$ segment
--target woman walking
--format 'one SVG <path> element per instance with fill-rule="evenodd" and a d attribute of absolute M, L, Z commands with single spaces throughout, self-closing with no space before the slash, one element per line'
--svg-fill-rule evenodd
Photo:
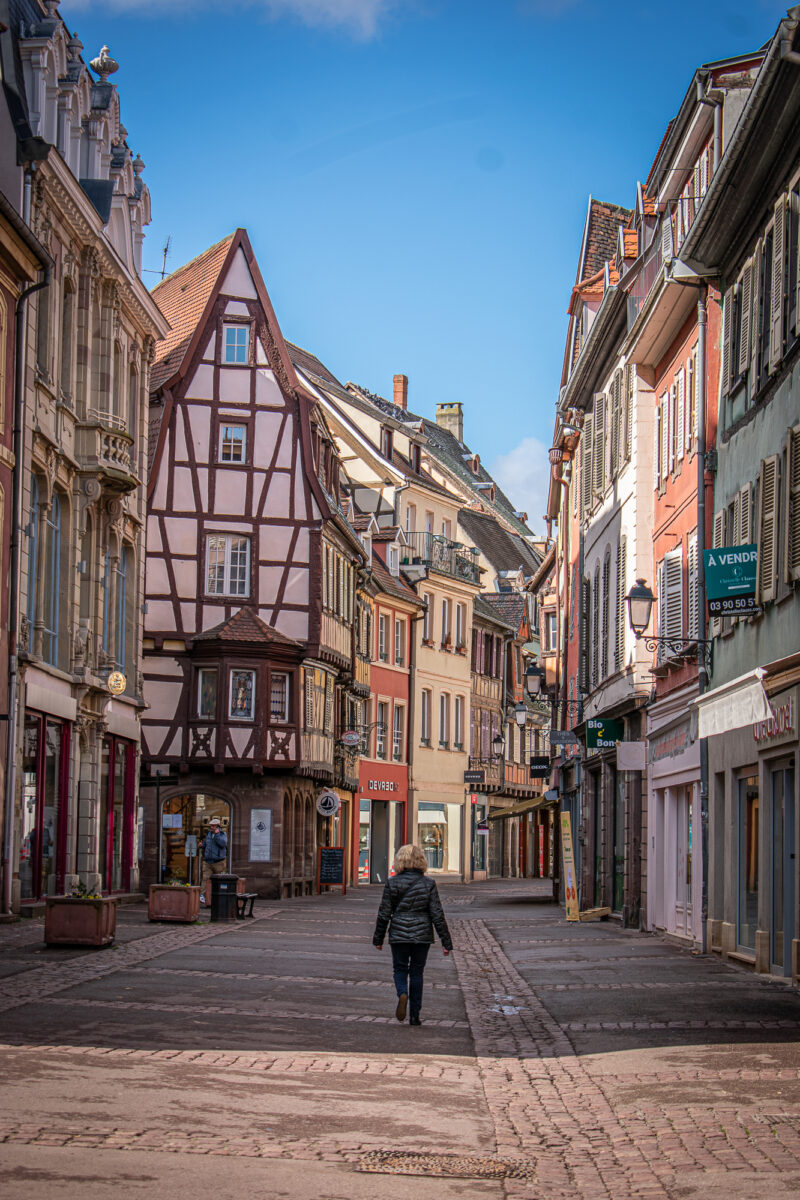
<path fill-rule="evenodd" d="M 395 1013 L 397 1020 L 403 1022 L 410 1002 L 410 1025 L 419 1027 L 423 987 L 423 973 L 429 950 L 434 940 L 434 926 L 440 938 L 445 957 L 452 951 L 452 942 L 435 881 L 426 877 L 427 863 L 422 850 L 416 845 L 406 844 L 397 851 L 394 864 L 396 874 L 387 881 L 379 908 L 373 942 L 377 949 L 382 950 L 387 927 L 389 931 L 389 942 L 393 960 L 394 978 L 398 1001 Z"/>

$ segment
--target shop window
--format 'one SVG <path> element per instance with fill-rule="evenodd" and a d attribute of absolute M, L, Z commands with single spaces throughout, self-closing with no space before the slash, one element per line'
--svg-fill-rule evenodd
<path fill-rule="evenodd" d="M 249 340 L 250 330 L 248 325 L 240 324 L 229 324 L 223 326 L 223 362 L 227 364 L 247 364 L 249 360 Z"/>
<path fill-rule="evenodd" d="M 64 878 L 62 832 L 59 823 L 62 796 L 65 786 L 64 775 L 69 753 L 69 736 L 68 727 L 29 712 L 26 716 L 23 737 L 22 784 L 22 819 L 19 872 L 21 900 L 34 900 L 63 890 Z"/>
<path fill-rule="evenodd" d="M 759 871 L 759 785 L 757 775 L 738 779 L 738 891 L 737 942 L 740 947 L 754 951 L 758 916 Z"/>
<path fill-rule="evenodd" d="M 270 717 L 272 722 L 285 723 L 289 721 L 290 694 L 288 674 L 272 672 L 270 686 Z"/>
<path fill-rule="evenodd" d="M 210 794 L 191 793 L 171 797 L 163 801 L 160 817 L 161 829 L 160 879 L 162 883 L 196 884 L 200 882 L 203 841 L 210 827 L 210 821 L 214 816 L 220 820 L 222 831 L 228 836 L 229 853 L 231 845 L 231 809 L 227 802 Z"/>
<path fill-rule="evenodd" d="M 45 571 L 42 618 L 43 630 L 42 655 L 45 661 L 54 665 L 58 665 L 61 585 L 61 549 L 62 523 L 61 502 L 58 494 L 54 493 L 50 507 L 45 520 Z"/>
<path fill-rule="evenodd" d="M 218 673 L 217 668 L 201 668 L 197 674 L 197 716 L 215 719 L 217 708 L 217 695 Z"/>
<path fill-rule="evenodd" d="M 99 832 L 99 869 L 104 890 L 112 892 L 126 890 L 130 888 L 130 871 L 133 859 L 134 809 L 135 783 L 133 774 L 135 755 L 133 744 L 110 736 L 103 740 L 101 763 Z"/>
<path fill-rule="evenodd" d="M 230 674 L 229 717 L 235 720 L 254 720 L 254 702 L 255 670 L 233 669 Z"/>

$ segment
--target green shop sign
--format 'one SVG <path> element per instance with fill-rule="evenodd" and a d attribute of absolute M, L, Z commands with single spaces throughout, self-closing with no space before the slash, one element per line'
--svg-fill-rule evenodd
<path fill-rule="evenodd" d="M 588 749 L 606 749 L 613 748 L 617 742 L 624 740 L 624 721 L 617 719 L 589 719 L 586 723 L 586 744 Z"/>
<path fill-rule="evenodd" d="M 710 615 L 731 614 L 753 611 L 756 586 L 757 560 L 757 544 L 747 544 L 738 546 L 719 547 L 704 551 L 705 584 Z"/>

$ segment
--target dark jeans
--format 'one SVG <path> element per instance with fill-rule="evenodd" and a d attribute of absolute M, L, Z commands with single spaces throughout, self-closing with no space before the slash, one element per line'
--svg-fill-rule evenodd
<path fill-rule="evenodd" d="M 409 996 L 410 1017 L 418 1017 L 421 1008 L 423 989 L 423 973 L 430 946 L 426 943 L 389 943 L 392 954 L 395 984 L 398 997 L 405 993 Z"/>

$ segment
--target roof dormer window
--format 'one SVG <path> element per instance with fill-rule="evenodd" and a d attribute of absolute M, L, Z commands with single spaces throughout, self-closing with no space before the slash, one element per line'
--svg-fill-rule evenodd
<path fill-rule="evenodd" d="M 399 577 L 399 547 L 397 544 L 393 544 L 388 547 L 388 565 L 391 576 Z"/>
<path fill-rule="evenodd" d="M 410 458 L 411 468 L 415 473 L 419 473 L 421 468 L 421 449 L 418 444 L 412 443 L 410 449 Z"/>
<path fill-rule="evenodd" d="M 381 452 L 384 458 L 391 461 L 393 455 L 393 431 L 386 427 L 381 427 Z"/>

